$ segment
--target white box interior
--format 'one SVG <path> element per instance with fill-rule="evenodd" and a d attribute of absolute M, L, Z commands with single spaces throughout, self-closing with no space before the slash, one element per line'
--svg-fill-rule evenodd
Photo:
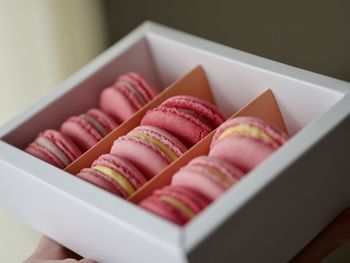
<path fill-rule="evenodd" d="M 65 90 L 64 84 L 58 97 L 54 101 L 47 99 L 50 103 L 18 127 L 4 136 L 3 140 L 19 148 L 23 148 L 33 140 L 40 131 L 49 128 L 54 128 L 58 129 L 61 123 L 70 116 L 81 113 L 92 107 L 98 107 L 98 98 L 102 89 L 112 84 L 119 75 L 131 71 L 138 72 L 159 89 L 167 86 L 199 64 L 204 68 L 218 106 L 229 116 L 267 89 L 272 89 L 277 99 L 286 123 L 288 130 L 292 135 L 327 110 L 344 96 L 343 92 L 329 89 L 324 87 L 312 84 L 280 74 L 246 63 L 208 52 L 153 33 L 149 33 L 118 56 L 112 59 L 105 65 L 97 70 L 90 76 Z M 319 102 L 311 105 L 312 100 Z"/>
<path fill-rule="evenodd" d="M 327 78 L 323 76 L 320 82 L 316 74 L 312 74 L 284 65 L 205 41 L 199 40 L 185 34 L 155 26 L 150 32 L 146 28 L 133 33 L 96 59 L 96 60 L 60 86 L 56 91 L 13 121 L 0 129 L 0 136 L 6 143 L 22 149 L 34 139 L 40 131 L 49 128 L 58 128 L 63 121 L 72 115 L 81 113 L 89 108 L 98 106 L 98 96 L 102 89 L 113 83 L 117 76 L 129 71 L 137 71 L 157 87 L 165 87 L 199 64 L 204 68 L 218 106 L 229 116 L 268 88 L 272 89 L 277 99 L 290 134 L 293 135 L 323 114 L 344 97 L 345 90 L 339 85 L 333 89 L 327 88 Z M 196 225 L 198 218 L 182 229 L 151 215 L 108 194 L 64 173 L 29 156 L 19 154 L 15 156 L 2 156 L 4 162 L 12 163 L 24 160 L 26 178 L 38 176 L 37 186 L 33 189 L 41 189 L 43 184 L 52 184 L 52 189 L 57 195 L 74 196 L 77 202 L 71 204 L 70 210 L 89 209 L 80 204 L 86 202 L 110 219 L 110 221 L 120 226 L 119 231 L 135 233 L 135 237 L 142 235 L 164 247 L 171 253 L 175 253 L 172 246 L 184 246 L 187 251 L 198 244 L 203 236 L 214 230 L 218 220 L 213 220 L 208 224 L 211 218 L 220 217 L 212 213 L 220 211 L 227 214 L 230 210 L 226 207 L 232 191 L 215 203 L 216 210 L 204 211 L 198 226 L 207 224 L 210 231 L 201 231 Z M 89 252 L 81 245 L 77 247 L 72 236 L 65 232 L 53 232 L 49 223 L 42 221 L 45 229 L 67 243 L 66 234 L 73 240 L 67 244 L 78 251 Z M 128 242 L 122 243 L 123 239 L 115 244 L 126 249 L 133 236 L 129 236 Z M 244 198 L 253 194 L 254 188 L 241 193 Z M 114 252 L 110 250 L 102 251 L 107 259 Z M 37 227 L 39 223 L 28 218 L 28 222 Z M 4 146 L 3 149 L 15 153 L 10 147 Z M 22 216 L 26 219 L 28 211 L 22 211 Z M 133 225 L 125 224 L 131 217 Z M 96 232 L 101 241 L 105 238 Z M 170 245 L 162 244 L 162 241 L 168 241 Z M 76 211 L 75 218 L 80 218 Z M 93 223 L 86 222 L 86 227 Z M 80 229 L 83 233 L 85 224 Z M 137 258 L 142 259 L 142 252 Z M 136 233 L 142 229 L 144 233 Z M 90 242 L 86 247 L 92 247 Z M 275 161 L 279 157 L 273 156 Z M 180 237 L 180 233 L 186 235 Z"/>
<path fill-rule="evenodd" d="M 344 93 L 303 82 L 303 81 L 269 71 L 265 69 L 235 60 L 231 60 L 224 56 L 220 56 L 216 54 L 209 53 L 194 46 L 190 46 L 165 37 L 150 33 L 147 38 L 155 63 L 156 68 L 163 83 L 165 84 L 169 83 L 191 68 L 198 64 L 202 65 L 205 71 L 218 105 L 228 116 L 235 112 L 268 88 L 272 89 L 282 111 L 288 129 L 290 134 L 294 134 L 310 122 L 328 109 L 343 97 Z M 317 103 L 311 104 L 312 100 L 317 101 Z"/>
<path fill-rule="evenodd" d="M 125 47 L 125 50 L 117 57 L 108 59 L 101 67 L 87 67 L 82 70 L 60 86 L 60 88 L 42 100 L 42 105 L 34 105 L 33 115 L 22 123 L 15 129 L 11 131 L 1 139 L 23 150 L 31 141 L 33 141 L 39 132 L 49 128 L 58 129 L 63 122 L 71 116 L 80 114 L 90 108 L 99 106 L 99 95 L 103 89 L 113 84 L 119 75 L 132 71 L 136 72 L 144 76 L 155 88 L 156 86 L 159 90 L 161 86 L 154 66 L 153 59 L 150 54 L 148 45 L 146 39 L 141 39 L 129 47 Z M 108 52 L 100 56 L 97 60 L 104 60 Z M 86 78 L 80 78 L 81 75 L 86 75 Z M 89 72 L 87 76 L 86 72 Z"/>

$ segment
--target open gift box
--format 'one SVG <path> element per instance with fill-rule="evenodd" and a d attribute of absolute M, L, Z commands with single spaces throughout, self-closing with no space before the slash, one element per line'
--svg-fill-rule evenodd
<path fill-rule="evenodd" d="M 104 263 L 130 262 L 226 262 L 233 259 L 239 262 L 286 262 L 323 228 L 337 214 L 350 203 L 350 179 L 347 162 L 349 146 L 350 84 L 337 80 L 267 60 L 152 23 L 146 22 L 64 83 L 50 95 L 4 126 L 0 130 L 0 168 L 0 201 L 12 212 L 28 224 L 85 257 Z M 102 153 L 108 151 L 112 141 L 135 126 L 146 110 L 173 93 L 194 93 L 199 96 L 213 101 L 229 116 L 243 109 L 243 114 L 251 114 L 251 105 L 262 104 L 254 113 L 261 114 L 261 118 L 271 118 L 270 109 L 277 114 L 275 120 L 284 128 L 283 120 L 292 138 L 282 147 L 184 227 L 179 227 L 145 211 L 134 204 L 149 194 L 151 190 L 169 182 L 171 174 L 199 151 L 204 152 L 210 138 L 206 138 L 191 149 L 175 164 L 170 166 L 141 190 L 128 202 L 72 176 Z M 105 138 L 64 171 L 60 170 L 29 155 L 22 150 L 34 139 L 39 132 L 47 128 L 59 128 L 60 124 L 71 115 L 78 114 L 98 105 L 98 97 L 102 89 L 112 83 L 116 76 L 129 71 L 138 72 L 158 87 L 170 87 Z M 211 87 L 211 93 L 203 92 L 202 88 L 192 87 Z M 278 103 L 283 119 L 279 112 L 275 99 Z"/>

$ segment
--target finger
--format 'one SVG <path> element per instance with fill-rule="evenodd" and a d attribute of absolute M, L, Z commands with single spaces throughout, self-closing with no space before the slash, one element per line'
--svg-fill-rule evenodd
<path fill-rule="evenodd" d="M 77 263 L 78 261 L 74 259 L 68 258 L 67 259 L 61 260 L 53 260 L 33 259 L 29 259 L 22 263 Z"/>
<path fill-rule="evenodd" d="M 83 259 L 78 262 L 80 263 L 96 263 L 98 262 L 91 260 L 87 259 Z"/>
<path fill-rule="evenodd" d="M 67 259 L 61 260 L 51 260 L 33 259 L 29 259 L 22 263 L 97 263 L 97 262 L 90 260 L 86 259 L 82 259 L 78 261 L 76 259 L 68 258 Z"/>
<path fill-rule="evenodd" d="M 73 252 L 69 250 L 53 240 L 45 236 L 43 236 L 36 249 L 30 258 L 30 259 L 34 259 L 55 260 L 61 260 L 69 258 L 77 259 L 81 259 L 81 257 Z"/>

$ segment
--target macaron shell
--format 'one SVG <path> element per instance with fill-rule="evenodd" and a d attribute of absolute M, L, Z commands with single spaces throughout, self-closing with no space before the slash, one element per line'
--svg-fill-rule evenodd
<path fill-rule="evenodd" d="M 63 169 L 65 168 L 65 166 L 60 160 L 57 156 L 56 156 L 50 151 L 44 147 L 34 142 L 30 144 L 29 145 L 25 150 L 28 153 L 40 159 L 57 167 Z"/>
<path fill-rule="evenodd" d="M 140 109 L 145 103 L 146 105 L 147 100 L 140 91 L 139 85 L 138 87 L 137 84 L 132 83 L 123 81 L 118 81 L 118 82 L 114 84 L 115 88 L 124 94 L 124 95 L 134 107 L 136 111 L 137 110 Z"/>
<path fill-rule="evenodd" d="M 188 188 L 196 191 L 207 197 L 212 201 L 216 199 L 228 189 L 222 182 L 214 177 L 204 169 L 200 170 L 187 167 L 185 167 L 179 171 L 173 176 L 172 181 L 172 185 L 177 186 L 187 187 Z"/>
<path fill-rule="evenodd" d="M 205 123 L 212 129 L 214 129 L 225 121 L 226 119 L 225 115 L 221 112 L 219 108 L 205 100 L 197 98 L 192 96 L 181 95 L 179 96 L 175 96 L 168 99 L 162 103 L 162 107 L 163 106 L 174 108 L 191 111 L 205 119 Z"/>
<path fill-rule="evenodd" d="M 82 154 L 78 147 L 67 137 L 58 131 L 54 130 L 46 130 L 39 135 L 45 137 L 51 141 L 60 148 L 67 157 L 72 161 L 76 159 Z"/>
<path fill-rule="evenodd" d="M 93 127 L 88 123 L 82 119 L 76 116 L 73 116 L 63 123 L 61 127 L 61 132 L 67 136 L 84 152 L 91 148 L 93 146 L 100 140 L 102 139 L 102 136 L 98 133 L 94 127 Z"/>
<path fill-rule="evenodd" d="M 176 138 L 167 132 L 158 128 L 149 126 L 138 126 L 126 135 L 119 138 L 114 142 L 111 151 L 111 153 L 127 160 L 134 164 L 145 176 L 145 177 L 149 179 L 158 173 L 187 150 L 187 148 Z"/>
<path fill-rule="evenodd" d="M 74 143 L 68 138 L 56 130 L 49 129 L 40 133 L 33 143 L 32 143 L 24 150 L 27 152 L 37 157 L 42 160 L 47 162 L 57 167 L 63 169 L 82 154 Z"/>
<path fill-rule="evenodd" d="M 111 193 L 119 196 L 123 198 L 127 198 L 128 196 L 127 192 L 117 183 L 110 177 L 95 169 L 91 168 L 86 168 L 82 170 L 76 175 L 76 176 L 90 183 Z"/>
<path fill-rule="evenodd" d="M 154 98 L 157 94 L 158 93 L 153 86 L 148 83 L 147 81 L 138 74 L 134 72 L 131 72 L 127 74 L 127 77 L 131 79 L 137 83 L 142 88 L 145 98 L 149 101 Z"/>
<path fill-rule="evenodd" d="M 185 167 L 181 168 L 178 172 L 173 175 L 172 180 L 172 185 L 177 186 L 181 186 L 198 192 L 202 194 L 211 200 L 215 200 L 241 178 L 244 174 L 240 169 L 214 157 L 201 156 L 194 159 L 188 163 Z M 219 177 L 217 173 L 219 173 Z"/>
<path fill-rule="evenodd" d="M 240 180 L 244 175 L 243 171 L 242 171 L 237 167 L 234 165 L 228 163 L 217 158 L 207 156 L 199 156 L 191 160 L 187 166 L 190 167 L 195 167 L 204 168 L 209 170 L 213 169 L 216 170 L 226 177 L 232 179 L 236 181 Z"/>
<path fill-rule="evenodd" d="M 204 209 L 208 205 L 210 201 L 205 197 L 198 193 L 187 189 L 182 187 L 172 186 L 167 186 L 157 190 L 149 197 L 143 200 L 140 204 L 140 206 L 154 213 L 179 225 L 184 225 L 193 218 L 177 207 L 165 201 L 164 198 L 169 197 L 174 200 L 176 200 L 185 206 L 192 211 L 193 215 L 194 216 Z"/>
<path fill-rule="evenodd" d="M 135 138 L 129 138 L 124 136 L 116 140 L 113 145 L 111 149 L 111 154 L 125 159 L 132 163 L 146 178 L 146 179 L 150 179 L 162 170 L 169 164 L 169 160 L 167 158 L 158 148 L 151 144 Z"/>
<path fill-rule="evenodd" d="M 156 127 L 150 126 L 139 126 L 132 130 L 135 132 L 140 133 L 153 138 L 163 144 L 170 150 L 178 157 L 180 156 L 187 151 L 187 147 L 179 140 L 171 134 L 162 129 Z"/>
<path fill-rule="evenodd" d="M 166 100 L 158 107 L 148 111 L 140 123 L 143 125 L 148 125 L 158 127 L 171 133 L 180 140 L 188 147 L 192 146 L 202 139 L 223 122 L 227 119 L 216 106 L 204 100 L 191 96 L 180 95 L 169 98 Z"/>
<path fill-rule="evenodd" d="M 237 166 L 244 172 L 248 172 L 254 168 L 259 164 L 266 158 L 275 151 L 275 148 L 268 144 L 263 141 L 243 136 L 234 136 L 225 139 L 216 141 L 212 146 L 209 152 L 209 156 L 215 157 Z"/>
<path fill-rule="evenodd" d="M 249 117 L 239 117 L 231 119 L 227 121 L 218 127 L 217 130 L 214 135 L 212 142 L 211 147 L 218 141 L 221 135 L 228 129 L 232 127 L 238 126 L 243 124 L 258 128 L 259 129 L 273 139 L 274 143 L 270 144 L 275 148 L 277 148 L 282 145 L 288 140 L 289 136 L 274 125 L 273 124 L 258 118 L 247 116 Z"/>
<path fill-rule="evenodd" d="M 211 132 L 210 128 L 202 122 L 196 118 L 190 115 L 178 110 L 174 108 L 169 108 L 160 106 L 147 112 L 141 122 L 141 125 L 148 125 L 158 127 L 165 130 L 173 135 L 181 141 L 188 147 L 191 147 Z"/>
<path fill-rule="evenodd" d="M 96 120 L 107 132 L 108 133 L 118 126 L 117 122 L 110 116 L 106 113 L 98 109 L 89 109 L 86 114 Z"/>
<path fill-rule="evenodd" d="M 153 193 L 153 196 L 169 196 L 174 198 L 180 201 L 190 208 L 196 214 L 203 210 L 210 202 L 210 200 L 203 195 L 202 195 L 198 192 L 194 191 L 191 189 L 185 187 L 179 186 L 170 185 L 157 190 Z"/>
<path fill-rule="evenodd" d="M 116 171 L 127 179 L 131 184 L 135 190 L 136 190 L 148 181 L 146 179 L 138 169 L 131 163 L 124 159 L 116 157 L 115 155 L 109 154 L 105 154 L 101 156 L 98 159 L 93 162 L 92 167 L 95 166 L 104 166 Z"/>
<path fill-rule="evenodd" d="M 115 119 L 120 122 L 122 122 L 126 120 L 132 116 L 137 110 L 137 109 L 130 101 L 127 96 L 118 90 L 113 86 L 108 88 L 107 88 L 102 91 L 100 97 L 100 102 L 99 104 L 101 109 L 112 116 Z"/>
<path fill-rule="evenodd" d="M 138 110 L 157 95 L 157 91 L 143 79 L 137 74 L 132 72 L 121 76 L 118 79 L 112 86 L 105 89 L 101 92 L 100 99 L 100 108 L 104 111 L 108 113 L 119 122 L 123 122 L 129 118 Z"/>
<path fill-rule="evenodd" d="M 142 201 L 139 205 L 143 208 L 153 213 L 178 225 L 184 225 L 189 219 L 180 212 L 179 210 L 163 201 L 158 198 L 154 197 L 151 196 Z"/>

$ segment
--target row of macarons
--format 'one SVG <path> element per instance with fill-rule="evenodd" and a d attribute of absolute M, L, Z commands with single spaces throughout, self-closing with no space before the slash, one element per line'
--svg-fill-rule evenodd
<path fill-rule="evenodd" d="M 77 176 L 106 190 L 124 198 L 128 197 L 147 181 L 157 174 L 184 153 L 227 119 L 224 115 L 214 104 L 192 96 L 181 95 L 168 98 L 157 107 L 148 111 L 142 119 L 140 125 L 124 136 L 116 139 L 111 149 L 112 154 L 119 157 L 109 168 L 101 164 L 112 158 L 104 156 L 95 161 L 92 168 L 83 169 Z M 88 131 L 86 122 L 83 130 L 74 122 L 78 117 L 74 116 L 67 120 L 61 127 L 61 132 L 53 130 L 47 130 L 39 134 L 35 141 L 28 146 L 26 151 L 43 160 L 62 168 L 80 155 L 79 151 L 72 141 L 82 144 L 87 141 L 89 137 L 83 133 Z M 94 108 L 78 118 L 83 119 L 102 113 Z M 102 115 L 95 119 L 101 120 L 104 115 Z M 121 167 L 121 171 L 117 171 L 116 167 Z M 91 141 L 91 146 L 98 141 Z"/>
<path fill-rule="evenodd" d="M 220 119 L 221 124 L 215 133 L 210 147 L 209 156 L 202 156 L 194 159 L 173 175 L 171 185 L 155 191 L 152 195 L 141 202 L 140 206 L 152 212 L 177 224 L 182 225 L 186 223 L 238 181 L 288 140 L 288 135 L 273 125 L 263 120 L 251 117 L 240 117 L 225 121 Z M 115 141 L 109 154 L 104 154 L 94 161 L 91 167 L 83 169 L 77 176 L 97 186 L 123 198 L 128 198 L 150 179 L 185 152 L 187 148 L 184 142 L 189 147 L 209 133 L 209 128 L 207 131 L 198 129 L 188 130 L 188 125 L 194 124 L 187 118 L 195 116 L 205 124 L 211 123 L 212 130 L 217 125 L 212 122 L 220 116 L 220 112 L 216 107 L 196 98 L 185 96 L 177 96 L 167 100 L 158 107 L 146 113 L 139 126 Z M 186 99 L 194 107 L 189 111 L 189 105 L 176 113 L 169 111 L 170 105 L 177 105 L 177 100 L 183 104 Z M 204 105 L 211 110 L 210 118 L 205 119 L 199 110 Z M 179 114 L 191 114 L 181 120 L 182 126 L 175 124 Z M 197 109 L 196 115 L 190 113 L 193 109 Z M 165 119 L 169 122 L 159 121 Z M 200 113 L 202 117 L 198 118 Z"/>
<path fill-rule="evenodd" d="M 105 154 L 96 159 L 90 168 L 85 168 L 80 171 L 77 176 L 97 186 L 123 198 L 128 198 L 149 180 L 155 176 L 183 154 L 191 147 L 202 139 L 227 119 L 216 106 L 204 100 L 191 96 L 180 95 L 169 98 L 162 103 L 157 107 L 148 111 L 142 119 L 139 126 L 130 131 L 125 135 L 118 138 L 114 141 L 109 154 Z"/>
<path fill-rule="evenodd" d="M 172 185 L 156 191 L 153 195 L 142 202 L 141 206 L 178 224 L 184 224 L 229 187 L 237 181 L 287 140 L 287 135 L 280 131 L 272 125 L 255 118 L 237 118 L 226 122 L 226 117 L 216 106 L 206 101 L 190 96 L 175 96 L 166 100 L 159 106 L 148 111 L 141 121 L 141 125 L 115 141 L 109 154 L 102 155 L 93 163 L 92 167 L 83 169 L 77 176 L 95 185 L 123 198 L 127 198 L 154 176 L 179 157 L 189 148 L 199 141 L 220 125 L 214 137 L 211 149 L 208 157 L 202 157 L 191 162 L 174 175 Z M 79 152 L 69 138 L 79 145 L 83 144 L 79 141 L 86 136 L 83 132 L 90 131 L 86 127 L 93 128 L 100 133 L 100 137 L 92 135 L 95 141 L 91 141 L 89 148 L 102 138 L 101 130 L 105 129 L 103 135 L 107 134 L 112 128 L 106 130 L 106 122 L 114 122 L 111 118 L 101 110 L 93 109 L 78 117 L 72 117 L 62 124 L 61 132 L 50 130 L 44 131 L 38 137 L 26 150 L 32 154 L 57 166 L 53 161 L 54 157 L 59 159 L 63 167 L 79 156 Z M 50 154 L 49 158 L 32 151 L 34 144 L 38 144 Z M 78 124 L 77 118 L 85 121 L 83 131 Z M 115 87 L 105 89 L 110 93 Z"/>
<path fill-rule="evenodd" d="M 171 184 L 160 189 L 155 190 L 151 195 L 140 202 L 140 206 L 149 211 L 178 225 L 184 225 L 235 184 L 265 159 L 285 143 L 288 139 L 288 135 L 276 127 L 272 124 L 260 119 L 252 117 L 239 117 L 228 120 L 218 127 L 213 137 L 208 155 L 194 158 L 185 166 L 179 169 L 172 177 Z"/>
<path fill-rule="evenodd" d="M 82 114 L 68 118 L 60 127 L 60 131 L 49 129 L 41 132 L 33 142 L 29 144 L 25 151 L 51 164 L 63 169 L 80 156 L 84 152 L 93 146 L 122 122 L 128 119 L 138 110 L 151 100 L 157 95 L 157 90 L 154 88 L 143 78 L 139 74 L 131 72 L 120 76 L 112 85 L 102 90 L 99 99 L 99 109 L 95 108 L 89 110 Z"/>

